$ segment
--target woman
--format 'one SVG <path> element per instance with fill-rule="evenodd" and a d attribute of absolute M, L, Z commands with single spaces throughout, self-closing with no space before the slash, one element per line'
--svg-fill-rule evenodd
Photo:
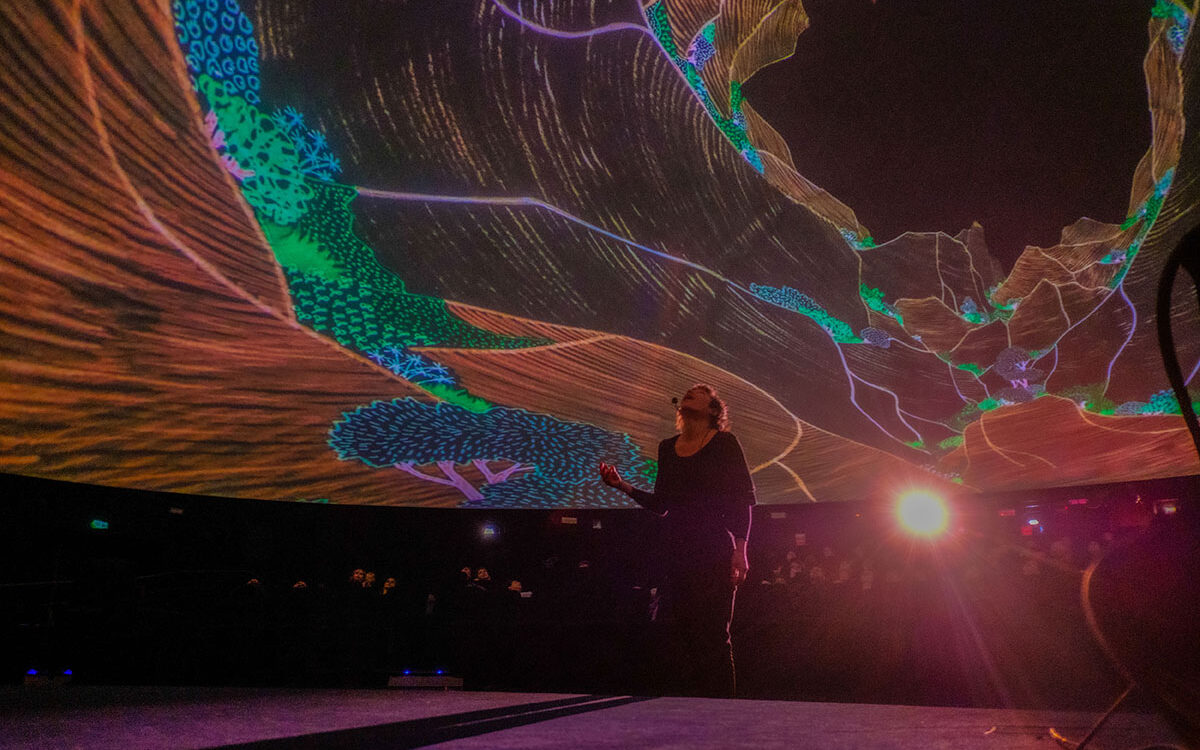
<path fill-rule="evenodd" d="M 745 581 L 748 568 L 746 547 L 751 521 L 751 508 L 755 503 L 754 487 L 738 440 L 728 429 L 727 407 L 711 386 L 700 384 L 689 389 L 677 404 L 676 426 L 680 433 L 659 443 L 658 470 L 653 493 L 633 487 L 610 464 L 600 463 L 601 480 L 632 497 L 640 506 L 664 516 L 669 548 L 667 603 L 674 615 L 674 646 L 687 657 L 680 659 L 677 674 L 683 675 L 689 692 L 718 697 L 733 697 L 735 684 L 729 629 L 737 586 Z"/>

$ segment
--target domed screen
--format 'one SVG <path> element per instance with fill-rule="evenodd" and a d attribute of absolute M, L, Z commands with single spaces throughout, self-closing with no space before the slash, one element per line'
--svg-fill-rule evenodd
<path fill-rule="evenodd" d="M 1155 334 L 1154 293 L 1166 257 L 1197 216 L 1193 13 L 1179 2 L 1013 4 L 1010 0 L 549 0 L 149 0 L 70 2 L 4 3 L 0 135 L 0 471 L 96 484 L 250 498 L 452 507 L 629 507 L 631 500 L 600 482 L 595 466 L 606 460 L 637 486 L 653 486 L 659 440 L 674 433 L 673 397 L 706 382 L 724 399 L 763 504 L 859 500 L 909 489 L 969 493 L 1195 474 L 1200 466 L 1163 368 Z M 1200 314 L 1182 277 L 1172 303 L 1180 361 L 1199 401 Z"/>

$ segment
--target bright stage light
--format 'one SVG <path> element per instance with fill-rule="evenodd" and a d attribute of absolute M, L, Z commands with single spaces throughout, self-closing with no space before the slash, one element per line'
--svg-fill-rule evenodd
<path fill-rule="evenodd" d="M 910 533 L 921 536 L 932 537 L 944 531 L 947 527 L 949 515 L 945 502 L 934 494 L 922 491 L 912 491 L 901 496 L 897 504 L 897 515 L 901 525 Z"/>

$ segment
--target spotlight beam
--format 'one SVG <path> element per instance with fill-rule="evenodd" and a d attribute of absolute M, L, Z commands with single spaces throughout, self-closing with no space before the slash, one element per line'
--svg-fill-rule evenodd
<path fill-rule="evenodd" d="M 900 524 L 908 533 L 921 537 L 932 538 L 944 532 L 948 526 L 949 514 L 945 501 L 936 495 L 923 491 L 912 491 L 901 495 L 896 506 L 897 517 Z"/>

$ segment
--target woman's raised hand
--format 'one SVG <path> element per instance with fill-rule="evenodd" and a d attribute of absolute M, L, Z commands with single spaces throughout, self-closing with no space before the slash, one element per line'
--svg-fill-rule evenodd
<path fill-rule="evenodd" d="M 623 491 L 627 491 L 625 488 L 629 486 L 621 477 L 615 466 L 601 462 L 599 465 L 599 471 L 602 481 L 609 486 L 616 488 Z"/>

